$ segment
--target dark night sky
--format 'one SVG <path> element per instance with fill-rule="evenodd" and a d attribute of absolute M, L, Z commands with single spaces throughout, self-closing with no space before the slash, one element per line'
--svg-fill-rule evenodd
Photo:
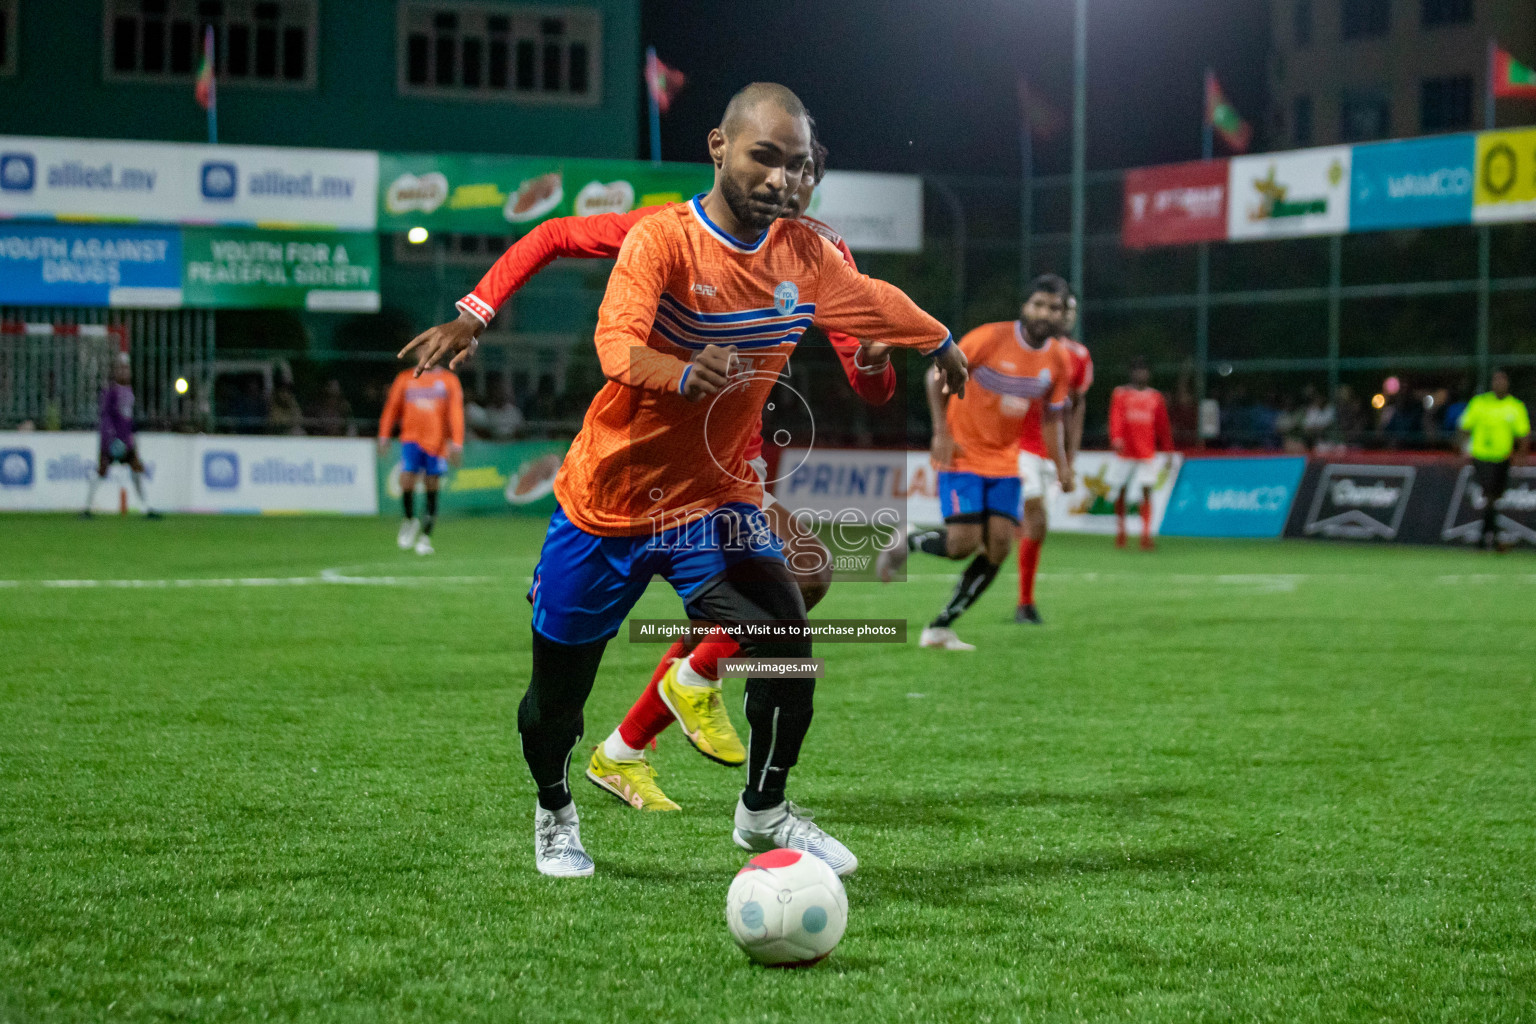
<path fill-rule="evenodd" d="M 688 75 L 688 84 L 663 120 L 663 155 L 670 160 L 703 161 L 705 136 L 734 90 L 753 80 L 777 80 L 796 90 L 816 118 L 836 168 L 866 170 L 1017 175 L 1019 167 L 1015 78 L 1021 73 L 1064 114 L 1071 114 L 1072 3 L 1068 0 L 886 0 L 882 2 L 790 2 L 767 5 L 685 0 L 645 0 L 642 6 L 642 41 L 656 46 L 662 60 Z M 1199 158 L 1202 68 L 1214 66 L 1230 98 L 1257 128 L 1262 122 L 1268 26 L 1265 0 L 1089 0 L 1089 168 L 1109 168 Z M 1065 172 L 1070 165 L 1069 131 L 1036 149 L 1039 173 Z M 648 155 L 647 131 L 641 127 L 642 155 Z"/>

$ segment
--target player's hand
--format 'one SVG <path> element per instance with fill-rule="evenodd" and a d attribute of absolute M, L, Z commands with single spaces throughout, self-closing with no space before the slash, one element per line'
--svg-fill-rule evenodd
<path fill-rule="evenodd" d="M 454 468 L 458 468 L 462 465 L 463 457 L 463 446 L 458 444 L 450 443 L 448 447 L 448 460 Z"/>
<path fill-rule="evenodd" d="M 860 341 L 855 362 L 856 367 L 862 371 L 873 372 L 884 369 L 889 363 L 891 346 L 881 342 Z"/>
<path fill-rule="evenodd" d="M 398 353 L 397 358 L 406 358 L 414 352 L 416 360 L 415 377 L 448 359 L 448 369 L 454 369 L 473 356 L 479 345 L 479 335 L 485 327 L 478 319 L 467 313 L 462 313 L 455 320 L 430 328 L 416 337 Z"/>
<path fill-rule="evenodd" d="M 963 397 L 968 376 L 968 360 L 958 344 L 949 343 L 934 360 L 936 368 L 943 378 L 942 392 L 956 397 Z"/>
<path fill-rule="evenodd" d="M 683 396 L 690 401 L 697 401 L 717 393 L 725 387 L 730 377 L 736 370 L 739 364 L 736 346 L 709 345 L 694 356 L 691 362 L 692 368 L 683 387 Z"/>
<path fill-rule="evenodd" d="M 948 467 L 953 465 L 955 458 L 959 455 L 961 450 L 951 434 L 935 432 L 931 442 L 930 451 L 934 464 L 939 467 Z"/>
<path fill-rule="evenodd" d="M 390 442 L 388 438 L 378 438 L 377 443 L 378 454 L 382 456 L 386 455 L 388 451 Z"/>
<path fill-rule="evenodd" d="M 1076 479 L 1074 470 L 1069 466 L 1058 470 L 1059 482 L 1064 492 L 1070 492 L 1075 490 Z"/>

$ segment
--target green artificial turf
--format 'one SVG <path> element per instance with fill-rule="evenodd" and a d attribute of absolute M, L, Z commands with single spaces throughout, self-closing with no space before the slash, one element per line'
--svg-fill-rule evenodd
<path fill-rule="evenodd" d="M 1536 558 L 1408 548 L 1164 540 L 1156 553 L 1114 551 L 1103 539 L 1051 537 L 1038 593 L 1046 627 L 1014 626 L 1012 568 L 957 627 L 971 655 L 874 645 L 821 645 L 830 671 L 790 794 L 859 855 L 846 938 L 822 966 L 793 973 L 756 968 L 733 947 L 722 919 L 726 887 L 745 858 L 728 836 L 740 773 L 704 761 L 671 731 L 653 757 L 682 814 L 639 815 L 572 775 L 596 878 L 555 882 L 534 873 L 531 852 L 532 791 L 518 748 L 514 712 L 528 673 L 527 585 L 544 524 L 509 520 L 446 520 L 433 559 L 397 553 L 389 520 L 9 517 L 0 522 L 0 948 L 0 1021 L 689 1021 L 1531 1021 L 1536 1014 L 1536 648 L 1531 627 Z M 836 585 L 818 617 L 904 617 L 918 627 L 948 596 L 950 564 L 915 555 L 908 583 Z M 588 708 L 584 750 L 615 726 L 663 648 L 614 641 Z M 673 617 L 678 603 L 658 584 L 636 614 Z M 120 588 L 58 581 L 162 580 Z M 738 682 L 726 701 L 740 722 Z"/>

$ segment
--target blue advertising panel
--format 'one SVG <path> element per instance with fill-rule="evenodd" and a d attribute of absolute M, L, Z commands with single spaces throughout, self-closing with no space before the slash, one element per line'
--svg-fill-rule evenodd
<path fill-rule="evenodd" d="M 10 222 L 0 224 L 0 305 L 21 305 L 175 307 L 181 304 L 182 255 L 180 230 L 173 228 L 97 227 Z"/>
<path fill-rule="evenodd" d="M 1351 174 L 1353 190 L 1349 226 L 1351 231 L 1467 224 L 1472 222 L 1476 136 L 1469 134 L 1355 146 Z"/>
<path fill-rule="evenodd" d="M 1305 457 L 1263 457 L 1255 458 L 1187 458 L 1179 474 L 1160 530 L 1163 535 L 1213 537 L 1278 537 L 1282 533 L 1306 465 Z"/>

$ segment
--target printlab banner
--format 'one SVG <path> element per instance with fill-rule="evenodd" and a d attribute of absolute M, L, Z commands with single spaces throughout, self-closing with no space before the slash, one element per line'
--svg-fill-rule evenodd
<path fill-rule="evenodd" d="M 483 442 L 470 440 L 465 444 L 461 466 L 450 470 L 440 490 L 440 508 L 443 512 L 472 514 L 503 513 L 547 517 L 556 510 L 553 483 L 570 443 L 565 441 Z M 392 443 L 389 454 L 378 461 L 378 500 L 380 509 L 387 514 L 398 510 L 401 491 L 399 480 L 401 467 L 398 443 Z"/>
<path fill-rule="evenodd" d="M 146 308 L 302 308 L 314 311 L 374 311 L 379 308 L 377 235 L 370 232 L 261 231 L 233 228 L 102 227 L 14 222 L 0 225 L 0 305 L 44 305 Z"/>
<path fill-rule="evenodd" d="M 710 189 L 714 170 L 706 164 L 652 164 L 634 161 L 405 153 L 381 154 L 380 231 L 403 232 L 418 226 L 434 231 L 486 234 L 522 234 L 548 218 L 626 212 L 638 208 L 682 201 Z M 855 252 L 917 252 L 922 248 L 922 184 L 917 176 L 831 171 L 820 185 L 809 212 L 838 230 Z"/>
<path fill-rule="evenodd" d="M 1473 212 L 1474 172 L 1477 144 L 1475 135 L 1465 134 L 1354 147 L 1351 175 L 1352 191 L 1348 227 L 1353 231 L 1437 226 L 1470 223 Z"/>
<path fill-rule="evenodd" d="M 374 231 L 377 216 L 378 156 L 376 152 L 245 146 L 217 146 L 55 138 L 0 136 L 0 217 L 54 220 L 91 220 L 322 228 Z"/>

